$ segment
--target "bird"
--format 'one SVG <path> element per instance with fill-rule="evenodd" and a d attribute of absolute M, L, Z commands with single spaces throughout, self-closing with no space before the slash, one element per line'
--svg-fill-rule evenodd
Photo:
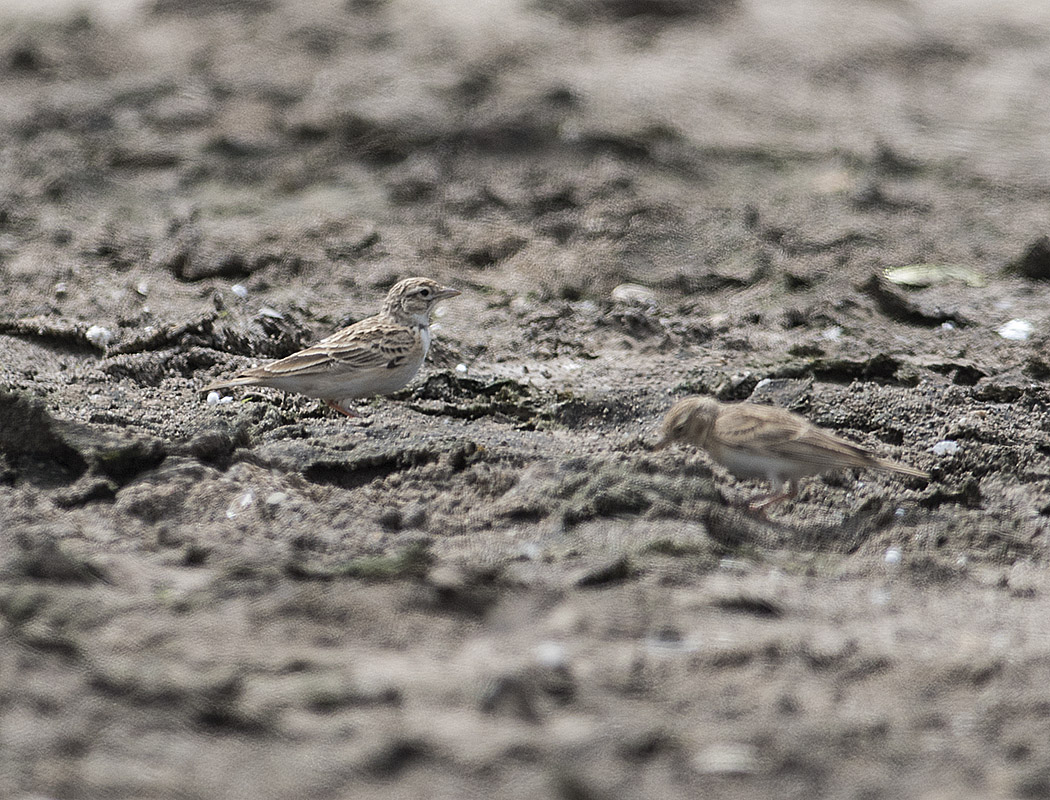
<path fill-rule="evenodd" d="M 411 277 L 400 281 L 390 288 L 379 313 L 338 331 L 300 351 L 274 362 L 245 370 L 229 379 L 212 382 L 201 390 L 207 392 L 239 386 L 265 386 L 321 399 L 333 410 L 348 417 L 359 416 L 344 406 L 344 401 L 375 395 L 388 394 L 402 388 L 415 376 L 426 356 L 431 342 L 430 315 L 436 303 L 459 295 L 460 291 L 423 277 Z"/>
<path fill-rule="evenodd" d="M 662 449 L 676 442 L 688 443 L 704 449 L 712 459 L 740 479 L 765 479 L 774 486 L 772 494 L 756 497 L 748 504 L 752 510 L 762 512 L 776 503 L 796 497 L 800 478 L 839 468 L 872 468 L 929 480 L 926 472 L 877 456 L 861 447 L 820 428 L 801 416 L 780 408 L 750 403 L 724 404 L 710 397 L 691 396 L 678 400 L 667 413 L 661 427 L 662 437 L 654 449 Z"/>

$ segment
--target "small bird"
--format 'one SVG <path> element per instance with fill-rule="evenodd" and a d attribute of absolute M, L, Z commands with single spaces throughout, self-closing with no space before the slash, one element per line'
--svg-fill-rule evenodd
<path fill-rule="evenodd" d="M 776 407 L 747 403 L 723 404 L 711 398 L 692 396 L 680 400 L 669 410 L 662 424 L 662 438 L 655 449 L 661 449 L 675 442 L 685 442 L 702 448 L 717 462 L 738 478 L 765 479 L 773 485 L 774 493 L 754 498 L 749 505 L 752 510 L 761 511 L 776 503 L 797 496 L 800 478 L 839 468 L 873 468 L 928 479 L 927 473 L 877 456 L 854 444 L 819 428 L 801 416 Z"/>
<path fill-rule="evenodd" d="M 460 291 L 421 277 L 402 279 L 389 290 L 380 313 L 343 329 L 298 352 L 272 363 L 248 369 L 229 379 L 208 384 L 202 391 L 249 385 L 266 386 L 321 399 L 333 410 L 350 417 L 358 415 L 343 406 L 343 401 L 374 395 L 391 393 L 403 387 L 415 376 L 426 356 L 431 342 L 430 312 L 438 301 L 459 295 Z"/>

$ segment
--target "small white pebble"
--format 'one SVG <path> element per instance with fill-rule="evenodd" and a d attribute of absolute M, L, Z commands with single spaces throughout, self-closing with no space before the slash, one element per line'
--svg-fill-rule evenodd
<path fill-rule="evenodd" d="M 933 445 L 930 449 L 935 455 L 952 455 L 958 452 L 960 448 L 957 442 L 953 440 L 941 440 Z"/>
<path fill-rule="evenodd" d="M 824 339 L 828 341 L 836 342 L 840 340 L 844 331 L 840 326 L 834 325 L 824 329 L 821 334 Z"/>
<path fill-rule="evenodd" d="M 941 329 L 945 331 L 950 331 L 955 330 L 955 324 L 949 321 L 944 321 L 940 326 Z"/>
<path fill-rule="evenodd" d="M 232 396 L 227 396 L 222 398 L 219 402 L 220 404 L 225 405 L 232 404 L 234 399 Z"/>
<path fill-rule="evenodd" d="M 544 554 L 541 548 L 536 542 L 527 542 L 522 544 L 519 552 L 525 559 L 536 561 Z"/>
<path fill-rule="evenodd" d="M 148 283 L 144 280 L 139 282 L 136 286 L 136 291 L 140 296 L 145 297 L 147 296 L 149 290 Z"/>
<path fill-rule="evenodd" d="M 211 391 L 207 396 L 206 401 L 208 405 L 214 406 L 219 404 L 222 398 L 218 391 Z"/>
<path fill-rule="evenodd" d="M 1031 322 L 1021 319 L 1012 319 L 997 329 L 997 333 L 1004 339 L 1016 341 L 1025 341 L 1030 337 L 1034 330 L 1034 326 Z"/>
<path fill-rule="evenodd" d="M 536 661 L 540 664 L 549 668 L 555 669 L 567 665 L 568 659 L 564 646 L 556 642 L 550 641 L 544 641 L 537 645 L 534 650 L 534 654 Z"/>
<path fill-rule="evenodd" d="M 509 306 L 513 311 L 521 313 L 528 311 L 531 307 L 531 304 L 526 297 L 519 295 L 511 299 Z"/>
<path fill-rule="evenodd" d="M 66 282 L 59 282 L 55 284 L 54 290 L 56 295 L 61 296 L 65 295 L 68 291 L 68 287 Z"/>
<path fill-rule="evenodd" d="M 234 284 L 231 288 L 231 292 L 238 297 L 242 299 L 246 298 L 248 294 L 248 288 L 242 284 Z"/>
<path fill-rule="evenodd" d="M 268 306 L 264 306 L 259 309 L 258 315 L 268 317 L 274 319 L 284 319 L 284 314 L 273 308 Z"/>
<path fill-rule="evenodd" d="M 903 518 L 906 514 L 906 509 L 898 507 L 894 512 L 894 516 L 898 518 Z"/>
<path fill-rule="evenodd" d="M 226 511 L 226 517 L 232 519 L 238 516 L 252 506 L 255 500 L 255 493 L 251 490 L 247 490 L 232 501 Z"/>
<path fill-rule="evenodd" d="M 635 303 L 647 305 L 654 305 L 656 299 L 654 293 L 646 287 L 637 284 L 625 283 L 617 286 L 612 290 L 611 295 L 613 301 L 623 303 Z"/>
<path fill-rule="evenodd" d="M 884 558 L 885 563 L 889 565 L 895 565 L 900 563 L 902 558 L 902 551 L 897 547 L 890 547 L 885 551 Z"/>
<path fill-rule="evenodd" d="M 757 748 L 744 742 L 715 742 L 709 745 L 695 755 L 693 759 L 693 768 L 702 775 L 749 775 L 758 771 L 759 767 Z"/>
<path fill-rule="evenodd" d="M 279 505 L 288 501 L 290 497 L 286 492 L 276 491 L 268 495 L 265 500 L 266 504 L 273 506 Z"/>
<path fill-rule="evenodd" d="M 723 557 L 719 563 L 719 569 L 721 569 L 729 572 L 742 573 L 747 569 L 747 565 L 743 560 L 730 557 Z"/>
<path fill-rule="evenodd" d="M 88 328 L 85 335 L 88 341 L 99 347 L 106 347 L 113 341 L 113 333 L 105 327 L 98 325 L 93 325 Z"/>
<path fill-rule="evenodd" d="M 458 363 L 455 368 L 456 373 L 461 375 L 465 375 L 468 370 L 467 366 L 463 363 Z"/>

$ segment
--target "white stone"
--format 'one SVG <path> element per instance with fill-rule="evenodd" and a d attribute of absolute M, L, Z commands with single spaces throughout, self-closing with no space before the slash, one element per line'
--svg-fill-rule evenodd
<path fill-rule="evenodd" d="M 758 749 L 752 745 L 740 742 L 727 741 L 710 744 L 693 757 L 693 766 L 699 773 L 709 775 L 747 775 L 756 772 L 759 766 Z"/>
<path fill-rule="evenodd" d="M 559 643 L 551 641 L 545 641 L 540 643 L 535 647 L 534 654 L 536 661 L 543 666 L 554 669 L 567 665 L 568 661 L 568 657 L 565 647 Z"/>
<path fill-rule="evenodd" d="M 247 490 L 233 500 L 228 507 L 226 511 L 226 517 L 232 519 L 238 516 L 252 506 L 255 500 L 255 493 L 251 490 Z"/>
<path fill-rule="evenodd" d="M 88 341 L 99 347 L 106 347 L 111 343 L 114 337 L 112 332 L 108 329 L 99 325 L 93 325 L 88 328 L 85 335 Z"/>
<path fill-rule="evenodd" d="M 646 305 L 654 305 L 656 300 L 655 294 L 648 288 L 637 284 L 625 283 L 617 286 L 612 290 L 611 295 L 613 301 L 623 303 L 636 303 Z"/>
<path fill-rule="evenodd" d="M 943 456 L 944 455 L 952 455 L 958 452 L 960 447 L 956 441 L 947 439 L 939 441 L 933 445 L 930 449 L 935 455 Z"/>
<path fill-rule="evenodd" d="M 1021 319 L 1012 319 L 998 328 L 997 333 L 1004 339 L 1016 341 L 1025 341 L 1029 339 L 1034 330 L 1034 325 L 1027 320 Z"/>
<path fill-rule="evenodd" d="M 826 340 L 836 342 L 840 340 L 844 331 L 840 326 L 834 325 L 824 329 L 821 335 Z"/>

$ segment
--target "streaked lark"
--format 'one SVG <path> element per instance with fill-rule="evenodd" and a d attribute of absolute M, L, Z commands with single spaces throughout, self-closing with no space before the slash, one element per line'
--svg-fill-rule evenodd
<path fill-rule="evenodd" d="M 773 485 L 773 493 L 753 499 L 749 505 L 754 510 L 761 511 L 776 503 L 796 496 L 801 478 L 840 468 L 873 468 L 928 479 L 927 473 L 875 455 L 857 445 L 821 429 L 799 415 L 776 407 L 747 403 L 723 404 L 711 398 L 692 396 L 678 401 L 669 411 L 663 421 L 658 449 L 676 442 L 688 443 L 704 449 L 712 459 L 740 479 L 765 479 Z"/>
<path fill-rule="evenodd" d="M 265 386 L 322 399 L 332 409 L 347 416 L 358 416 L 343 406 L 344 401 L 375 395 L 389 394 L 403 387 L 415 376 L 426 356 L 431 342 L 430 315 L 435 303 L 459 295 L 459 291 L 422 277 L 401 280 L 389 290 L 380 313 L 340 330 L 303 350 L 272 363 L 248 369 L 228 380 L 217 381 L 203 388 L 203 392 L 238 386 Z"/>

